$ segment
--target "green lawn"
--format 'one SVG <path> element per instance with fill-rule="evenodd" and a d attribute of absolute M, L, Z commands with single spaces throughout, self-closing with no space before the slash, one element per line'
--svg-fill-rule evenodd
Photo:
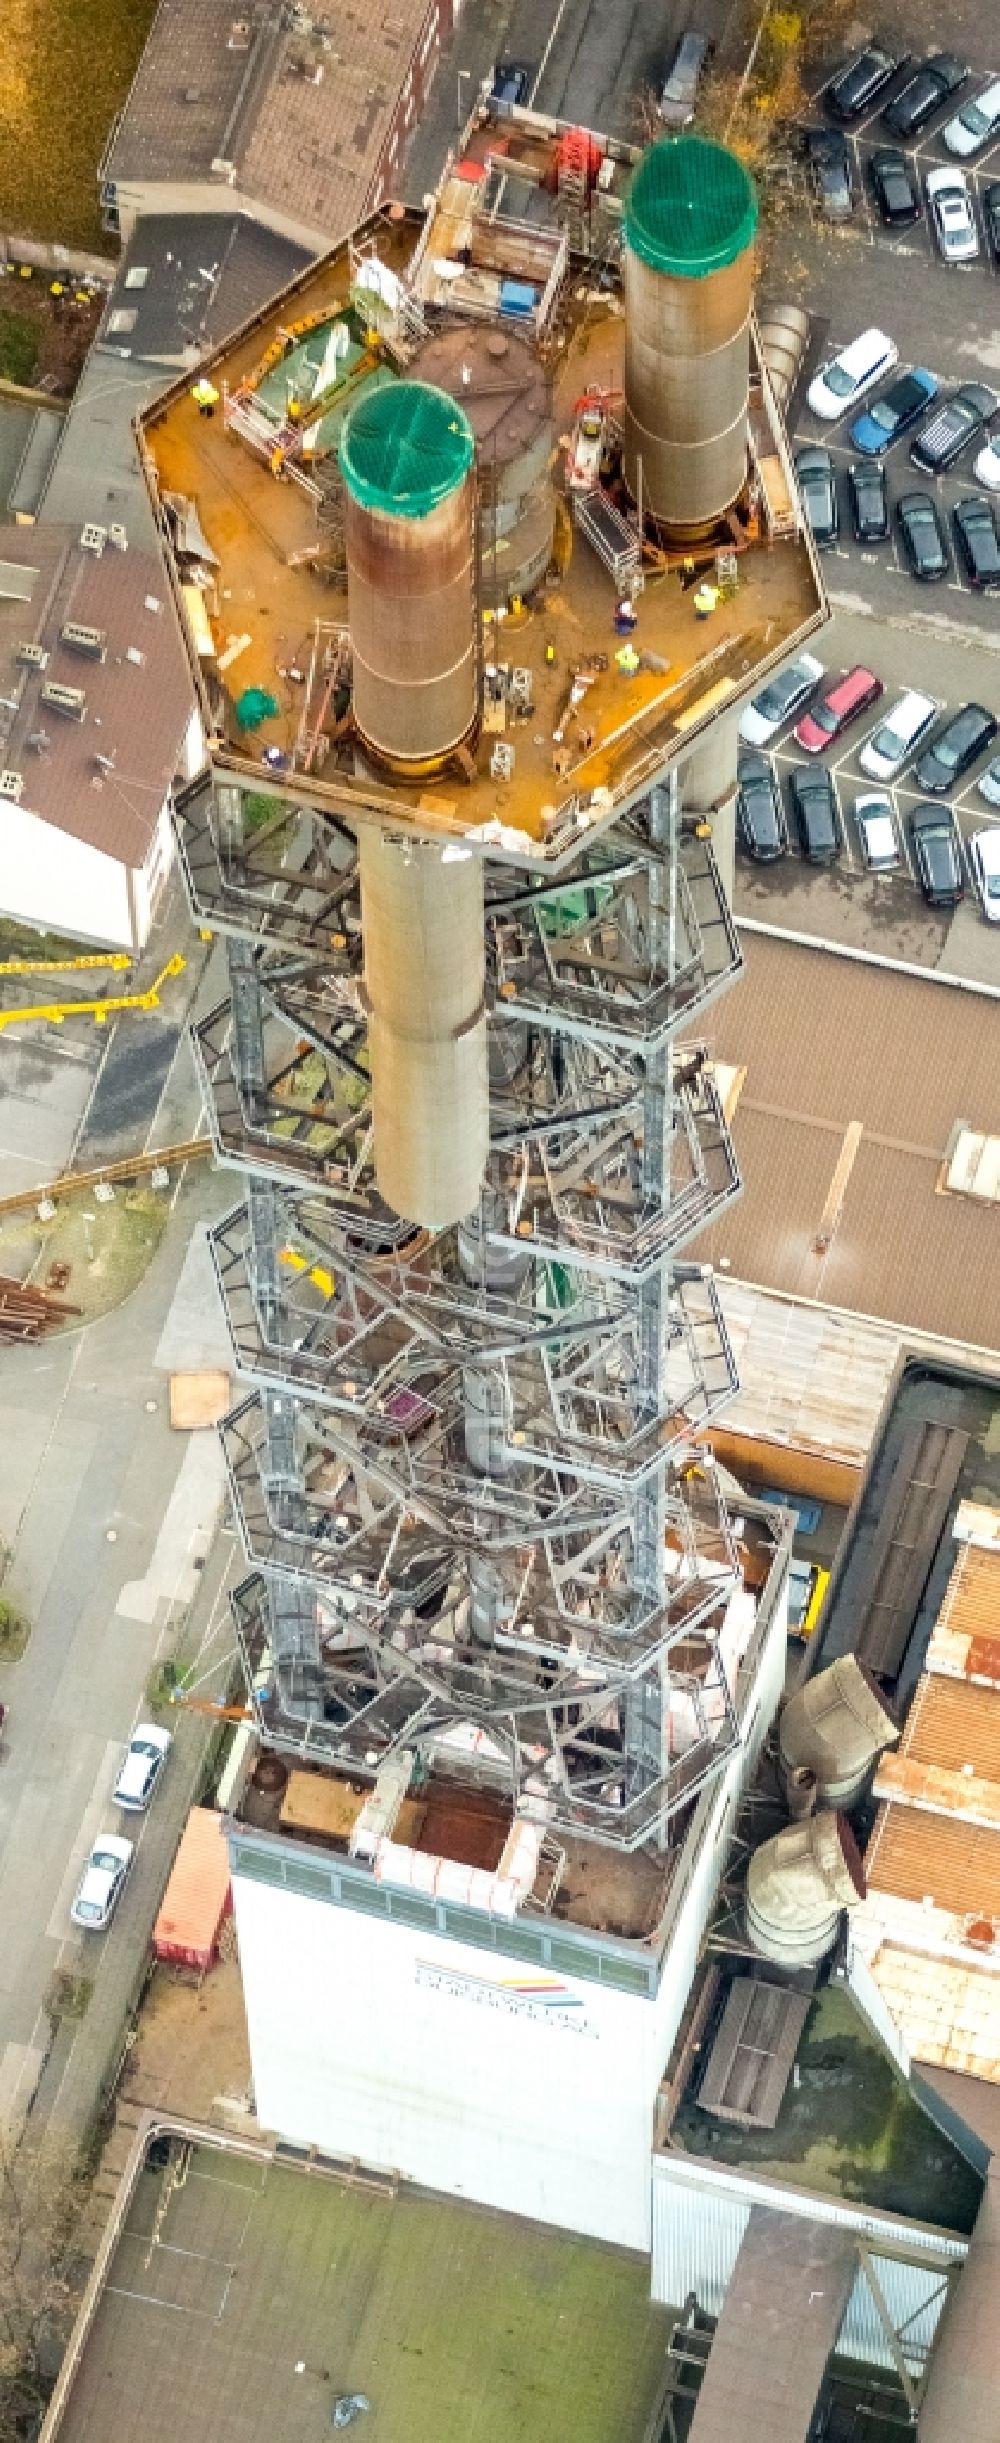
<path fill-rule="evenodd" d="M 156 0 L 4 0 L 0 20 L 0 230 L 109 252 L 109 241 L 100 228 L 97 169 L 110 126 L 125 99 L 155 11 Z"/>

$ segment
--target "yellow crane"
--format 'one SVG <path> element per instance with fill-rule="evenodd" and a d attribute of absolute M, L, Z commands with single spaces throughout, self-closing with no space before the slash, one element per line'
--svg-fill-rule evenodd
<path fill-rule="evenodd" d="M 105 1024 L 110 1015 L 129 1009 L 152 1010 L 159 1006 L 161 988 L 166 981 L 184 971 L 187 962 L 178 952 L 168 960 L 154 981 L 145 991 L 111 996 L 98 1000 L 77 1000 L 62 1004 L 52 1003 L 27 1006 L 0 1011 L 0 1029 L 33 1020 L 44 1020 L 59 1025 L 67 1018 L 89 1015 L 99 1025 Z M 111 962 L 98 960 L 91 963 L 107 965 Z M 6 972 L 15 972 L 17 968 L 9 967 Z"/>

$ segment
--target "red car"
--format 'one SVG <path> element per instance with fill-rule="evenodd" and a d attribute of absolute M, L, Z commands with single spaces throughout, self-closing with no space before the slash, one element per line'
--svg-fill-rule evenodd
<path fill-rule="evenodd" d="M 820 753 L 834 741 L 848 725 L 880 698 L 883 692 L 883 683 L 866 667 L 858 665 L 837 679 L 812 705 L 795 727 L 794 736 L 800 747 L 808 753 Z"/>

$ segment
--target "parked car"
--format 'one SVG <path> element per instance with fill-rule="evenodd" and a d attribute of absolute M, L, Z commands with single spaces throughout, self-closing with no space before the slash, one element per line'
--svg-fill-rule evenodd
<path fill-rule="evenodd" d="M 909 455 L 914 464 L 932 473 L 943 472 L 952 465 L 968 442 L 984 430 L 998 407 L 997 394 L 986 384 L 970 381 L 963 384 L 946 400 L 938 404 L 933 414 L 910 443 Z"/>
<path fill-rule="evenodd" d="M 931 906 L 948 908 L 957 905 L 964 895 L 960 846 L 954 820 L 950 810 L 928 805 L 917 805 L 910 816 L 910 832 L 918 880 L 925 899 Z"/>
<path fill-rule="evenodd" d="M 829 863 L 836 856 L 840 843 L 836 794 L 831 775 L 823 766 L 813 767 L 795 767 L 792 772 L 790 788 L 799 836 L 805 858 L 814 863 Z"/>
<path fill-rule="evenodd" d="M 979 237 L 967 181 L 961 171 L 942 166 L 928 173 L 924 182 L 932 228 L 942 258 L 950 264 L 973 260 L 979 253 Z"/>
<path fill-rule="evenodd" d="M 788 847 L 788 834 L 778 785 L 770 764 L 764 757 L 753 755 L 741 759 L 738 777 L 737 806 L 737 825 L 740 838 L 748 855 L 756 861 L 771 862 L 784 855 Z"/>
<path fill-rule="evenodd" d="M 934 721 L 938 708 L 932 698 L 911 689 L 902 695 L 862 748 L 858 759 L 861 767 L 870 777 L 882 781 L 890 780 L 902 769 Z"/>
<path fill-rule="evenodd" d="M 497 63 L 490 95 L 494 101 L 511 106 L 521 106 L 526 103 L 530 87 L 531 69 L 523 63 L 512 61 Z"/>
<path fill-rule="evenodd" d="M 917 180 L 904 152 L 896 147 L 880 147 L 869 158 L 869 174 L 880 217 L 888 227 L 912 225 L 921 215 L 921 201 Z"/>
<path fill-rule="evenodd" d="M 870 328 L 821 368 L 810 384 L 807 395 L 808 403 L 814 414 L 826 421 L 837 420 L 849 411 L 855 403 L 891 371 L 898 359 L 898 351 L 894 342 L 880 329 Z"/>
<path fill-rule="evenodd" d="M 943 525 L 934 500 L 925 492 L 914 491 L 901 495 L 894 506 L 904 554 L 914 577 L 923 582 L 939 582 L 949 574 L 951 564 Z"/>
<path fill-rule="evenodd" d="M 993 593 L 1000 590 L 1000 542 L 995 511 L 989 499 L 980 494 L 959 499 L 952 512 L 960 563 L 973 588 Z"/>
<path fill-rule="evenodd" d="M 974 882 L 980 898 L 983 914 L 989 922 L 1000 923 L 1000 828 L 990 827 L 973 833 L 967 843 L 967 851 Z"/>
<path fill-rule="evenodd" d="M 884 791 L 864 793 L 856 799 L 854 812 L 865 864 L 870 872 L 891 871 L 899 866 L 902 858 L 891 799 Z"/>
<path fill-rule="evenodd" d="M 968 68 L 951 54 L 936 54 L 924 61 L 914 72 L 901 89 L 882 110 L 881 121 L 893 134 L 901 138 L 910 138 L 919 132 L 940 106 L 958 91 L 968 76 Z"/>
<path fill-rule="evenodd" d="M 124 1758 L 113 1793 L 114 1803 L 126 1811 L 141 1812 L 148 1806 L 172 1743 L 172 1734 L 152 1724 L 140 1722 L 133 1734 Z"/>
<path fill-rule="evenodd" d="M 693 120 L 699 83 L 713 48 L 710 36 L 689 27 L 680 37 L 660 96 L 659 117 L 664 124 L 678 128 L 686 126 Z"/>
<path fill-rule="evenodd" d="M 900 69 L 906 64 L 905 56 L 895 57 L 879 45 L 871 44 L 842 64 L 827 84 L 823 97 L 828 110 L 844 124 L 851 124 L 869 111 Z"/>
<path fill-rule="evenodd" d="M 1000 181 L 992 181 L 980 190 L 980 202 L 988 246 L 996 264 L 1000 266 Z"/>
<path fill-rule="evenodd" d="M 87 1931 L 102 1930 L 111 1920 L 133 1857 L 133 1843 L 119 1836 L 103 1833 L 94 1843 L 70 1910 L 72 1921 Z"/>
<path fill-rule="evenodd" d="M 947 150 L 958 157 L 966 158 L 978 152 L 1000 132 L 1000 80 L 994 80 L 979 96 L 969 99 L 943 129 L 942 140 Z"/>
<path fill-rule="evenodd" d="M 845 137 L 837 131 L 823 128 L 808 128 L 804 134 L 805 152 L 816 197 L 824 216 L 835 221 L 844 221 L 850 217 L 854 201 L 849 148 Z"/>
<path fill-rule="evenodd" d="M 794 733 L 797 742 L 807 753 L 820 753 L 883 694 L 883 683 L 866 667 L 857 664 L 832 683 L 797 723 Z"/>
<path fill-rule="evenodd" d="M 1000 448 L 995 444 L 987 443 L 974 459 L 973 472 L 976 479 L 990 491 L 1000 491 Z"/>
<path fill-rule="evenodd" d="M 989 804 L 1000 807 L 1000 758 L 996 758 L 989 764 L 977 783 L 978 794 Z"/>
<path fill-rule="evenodd" d="M 957 782 L 992 742 L 1000 726 L 995 716 L 979 703 L 969 702 L 953 714 L 925 748 L 914 768 L 917 788 L 930 794 L 944 794 Z"/>
<path fill-rule="evenodd" d="M 867 461 L 859 464 L 851 463 L 848 468 L 848 484 L 854 534 L 859 543 L 883 542 L 889 535 L 889 511 L 885 469 L 881 461 Z"/>
<path fill-rule="evenodd" d="M 885 394 L 857 417 L 850 428 L 850 441 L 865 455 L 882 456 L 902 434 L 916 423 L 937 395 L 939 385 L 936 377 L 925 368 L 917 367 L 897 378 Z"/>
<path fill-rule="evenodd" d="M 821 548 L 829 547 L 836 542 L 839 531 L 839 513 L 834 468 L 829 451 L 823 446 L 809 444 L 796 452 L 794 462 L 805 512 L 816 543 Z"/>
<path fill-rule="evenodd" d="M 785 724 L 808 703 L 825 675 L 823 665 L 814 655 L 804 652 L 774 676 L 744 710 L 739 727 L 740 740 L 753 747 L 761 747 L 768 744 Z"/>

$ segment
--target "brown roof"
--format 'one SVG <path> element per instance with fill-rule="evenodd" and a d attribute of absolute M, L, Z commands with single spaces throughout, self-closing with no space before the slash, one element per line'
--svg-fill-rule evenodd
<path fill-rule="evenodd" d="M 11 578 L 5 595 L 0 576 L 0 694 L 19 697 L 18 709 L 3 745 L 3 763 L 23 776 L 22 808 L 135 869 L 147 855 L 193 707 L 191 682 L 170 595 L 159 563 L 138 552 L 106 545 L 101 558 L 81 548 L 77 529 L 39 524 L 32 528 L 0 528 L 0 564 L 32 572 L 24 581 L 25 600 L 16 600 Z M 106 632 L 105 660 L 85 657 L 59 642 L 66 621 Z M 42 687 L 53 682 L 85 691 L 84 720 L 69 719 L 42 702 Z M 20 644 L 42 643 L 49 655 L 44 673 L 24 668 L 16 660 Z"/>
<path fill-rule="evenodd" d="M 956 1121 L 1000 1134 L 1000 1064 L 995 1051 L 1000 1016 L 995 1001 L 917 974 L 896 973 L 759 933 L 744 933 L 745 979 L 711 1014 L 708 1029 L 717 1058 L 747 1073 L 732 1125 L 745 1193 L 713 1230 L 699 1237 L 696 1254 L 763 1286 L 981 1346 L 1000 1346 L 1000 1214 L 995 1207 L 937 1191 L 942 1162 Z M 835 1176 L 850 1123 L 861 1123 L 860 1142 L 838 1203 Z M 822 1225 L 829 1243 L 817 1250 Z"/>
<path fill-rule="evenodd" d="M 391 6 L 368 9 L 362 0 L 325 0 L 311 12 L 315 33 L 305 36 L 281 30 L 277 10 L 259 13 L 232 0 L 161 0 L 105 170 L 118 183 L 209 180 L 217 157 L 235 165 L 239 191 L 332 241 L 344 234 L 368 205 L 404 83 L 429 12 L 429 0 L 391 0 Z M 231 49 L 235 21 L 243 18 L 251 27 L 246 47 Z"/>
<path fill-rule="evenodd" d="M 882 1805 L 864 1861 L 869 1890 L 917 1902 L 931 1898 L 937 1907 L 953 1915 L 981 1914 L 1000 1918 L 1000 1834 L 905 1804 Z"/>
<path fill-rule="evenodd" d="M 921 1677 L 900 1744 L 900 1755 L 963 1776 L 970 1767 L 973 1774 L 1000 1784 L 1000 1692 L 932 1674 Z"/>
<path fill-rule="evenodd" d="M 1000 1551 L 964 1544 L 960 1547 L 928 1649 L 927 1669 L 989 1683 L 1000 1680 Z"/>

